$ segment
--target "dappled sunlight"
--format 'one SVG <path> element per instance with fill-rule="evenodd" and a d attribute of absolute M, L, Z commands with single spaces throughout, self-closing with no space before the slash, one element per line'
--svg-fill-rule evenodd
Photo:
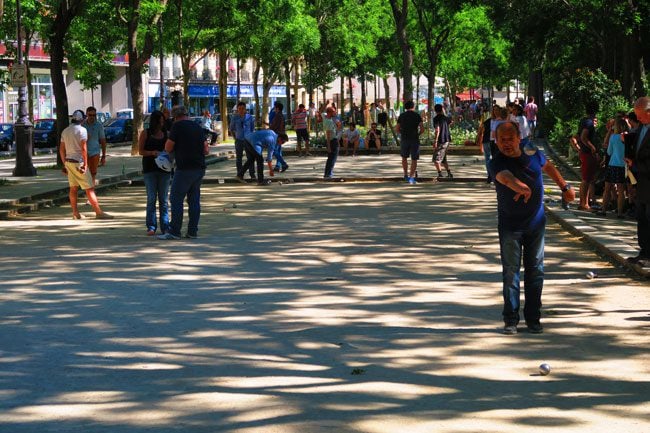
<path fill-rule="evenodd" d="M 68 220 L 69 207 L 54 207 L 1 225 L 0 246 L 12 254 L 0 263 L 0 323 L 4 327 L 0 339 L 0 425 L 11 431 L 145 432 L 149 430 L 239 433 L 412 432 L 448 431 L 473 433 L 472 420 L 481 420 L 493 431 L 558 428 L 571 432 L 614 421 L 628 427 L 648 413 L 650 304 L 644 282 L 631 280 L 553 224 L 548 227 L 543 313 L 544 335 L 527 334 L 501 335 L 501 274 L 493 189 L 483 184 L 445 182 L 420 184 L 343 182 L 273 184 L 266 188 L 249 185 L 204 184 L 199 238 L 164 242 L 145 235 L 143 187 L 124 188 L 101 197 L 102 206 L 119 217 L 112 221 Z M 539 376 L 539 363 L 548 361 L 554 370 L 550 376 Z M 597 268 L 598 278 L 587 280 L 585 272 Z"/>

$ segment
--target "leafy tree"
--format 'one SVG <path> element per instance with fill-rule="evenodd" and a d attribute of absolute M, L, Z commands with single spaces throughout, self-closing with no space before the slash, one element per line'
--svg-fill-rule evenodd
<path fill-rule="evenodd" d="M 395 24 L 397 41 L 402 53 L 402 62 L 401 75 L 404 80 L 404 88 L 402 98 L 404 101 L 413 100 L 412 67 L 413 67 L 413 49 L 409 40 L 409 35 L 407 30 L 408 18 L 409 0 L 389 0 Z"/>
<path fill-rule="evenodd" d="M 128 57 L 128 75 L 134 112 L 132 154 L 138 154 L 138 136 L 143 127 L 143 121 L 142 116 L 144 104 L 142 74 L 146 63 L 152 55 L 156 38 L 156 26 L 167 5 L 167 0 L 118 0 L 115 5 L 118 19 L 127 29 L 126 50 Z"/>

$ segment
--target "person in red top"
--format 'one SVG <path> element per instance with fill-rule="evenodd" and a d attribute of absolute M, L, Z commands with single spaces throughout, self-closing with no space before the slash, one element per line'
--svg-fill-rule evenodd
<path fill-rule="evenodd" d="M 530 136 L 534 138 L 535 130 L 537 123 L 537 117 L 538 107 L 535 103 L 534 97 L 529 95 L 528 101 L 524 108 L 524 112 L 530 129 Z"/>

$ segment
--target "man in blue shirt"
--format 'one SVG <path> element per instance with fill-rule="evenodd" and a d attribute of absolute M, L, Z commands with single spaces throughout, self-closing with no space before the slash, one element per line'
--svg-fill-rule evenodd
<path fill-rule="evenodd" d="M 574 191 L 543 153 L 535 148 L 521 148 L 518 124 L 507 120 L 496 128 L 496 142 L 500 152 L 488 163 L 491 177 L 495 180 L 498 208 L 498 228 L 502 267 L 504 309 L 503 307 L 504 334 L 516 334 L 519 320 L 520 298 L 520 266 L 523 251 L 525 301 L 524 316 L 529 332 L 534 333 L 543 333 L 541 322 L 541 297 L 544 277 L 543 266 L 545 226 L 543 171 L 561 188 L 563 200 L 568 203 L 575 199 Z"/>
<path fill-rule="evenodd" d="M 246 104 L 243 102 L 239 102 L 236 108 L 236 112 L 232 117 L 229 126 L 230 133 L 235 139 L 236 165 L 237 175 L 242 174 L 243 176 L 242 165 L 243 153 L 244 153 L 247 134 L 254 132 L 254 118 L 250 114 L 246 112 Z M 251 178 L 255 179 L 254 167 L 251 164 L 249 171 Z"/>
<path fill-rule="evenodd" d="M 288 141 L 288 136 L 284 133 L 277 134 L 269 129 L 264 130 L 260 130 L 247 134 L 245 148 L 247 156 L 247 160 L 242 169 L 238 174 L 237 179 L 243 183 L 243 173 L 257 162 L 257 175 L 258 185 L 266 185 L 270 183 L 270 180 L 265 181 L 263 171 L 263 151 L 267 148 L 267 157 L 266 159 L 269 170 L 269 174 L 272 178 L 274 174 L 273 165 L 273 156 L 275 155 L 279 162 L 284 166 L 286 164 L 278 152 L 281 145 Z"/>
<path fill-rule="evenodd" d="M 91 174 L 93 182 L 93 186 L 96 185 L 96 177 L 99 166 L 105 165 L 107 145 L 104 130 L 102 123 L 97 121 L 97 111 L 95 107 L 91 106 L 86 109 L 86 118 L 83 124 L 87 131 L 87 136 L 88 168 Z"/>

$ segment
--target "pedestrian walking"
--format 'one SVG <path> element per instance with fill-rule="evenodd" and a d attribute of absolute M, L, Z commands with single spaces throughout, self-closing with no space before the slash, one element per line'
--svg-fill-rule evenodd
<path fill-rule="evenodd" d="M 337 132 L 341 127 L 341 122 L 336 117 L 336 109 L 331 106 L 326 109 L 326 115 L 323 119 L 323 128 L 325 132 L 327 149 L 327 159 L 325 167 L 324 178 L 329 179 L 333 178 L 333 170 L 337 160 L 339 149 L 339 139 Z"/>
<path fill-rule="evenodd" d="M 246 110 L 246 104 L 243 102 L 239 102 L 236 107 L 236 112 L 232 115 L 229 127 L 230 135 L 235 137 L 236 173 L 238 176 L 243 165 L 242 159 L 243 158 L 246 140 L 245 139 L 246 135 L 253 132 L 255 127 L 254 118 Z M 253 167 L 251 165 L 249 172 L 252 180 L 256 180 Z"/>
<path fill-rule="evenodd" d="M 198 234 L 198 227 L 200 216 L 200 186 L 206 170 L 205 156 L 209 153 L 208 144 L 204 136 L 204 132 L 200 125 L 189 119 L 187 109 L 183 106 L 176 106 L 171 110 L 174 121 L 165 145 L 165 151 L 169 154 L 174 153 L 176 166 L 171 186 L 170 198 L 171 210 L 171 219 L 168 232 L 157 236 L 162 240 L 177 240 L 181 238 L 181 230 L 184 210 L 183 201 L 187 198 L 189 219 L 185 238 L 196 238 Z"/>
<path fill-rule="evenodd" d="M 97 121 L 97 111 L 95 107 L 91 106 L 86 109 L 86 117 L 82 125 L 86 128 L 88 136 L 87 142 L 88 160 L 88 166 L 93 182 L 93 186 L 96 186 L 96 178 L 98 170 L 98 167 L 105 165 L 106 160 L 107 144 L 104 129 L 102 123 Z"/>
<path fill-rule="evenodd" d="M 567 202 L 573 201 L 575 197 L 574 191 L 551 162 L 547 161 L 545 155 L 534 147 L 534 153 L 522 151 L 517 122 L 505 121 L 496 129 L 496 137 L 499 153 L 493 157 L 489 164 L 490 172 L 496 186 L 498 213 L 498 229 L 502 268 L 504 306 L 502 311 L 505 334 L 516 334 L 520 307 L 520 268 L 523 257 L 525 302 L 523 314 L 530 333 L 540 333 L 544 330 L 540 322 L 541 312 L 541 298 L 544 279 L 543 263 L 545 226 L 543 171 L 561 188 L 563 199 Z"/>
<path fill-rule="evenodd" d="M 146 190 L 146 215 L 145 220 L 147 235 L 154 236 L 158 227 L 163 235 L 169 228 L 169 216 L 168 195 L 171 177 L 171 171 L 164 170 L 157 165 L 155 159 L 164 151 L 167 135 L 164 129 L 165 118 L 161 111 L 156 110 L 151 113 L 148 129 L 142 131 L 139 137 L 139 153 L 142 157 L 142 166 L 144 182 Z M 158 202 L 159 219 L 156 218 L 156 206 Z"/>
<path fill-rule="evenodd" d="M 97 219 L 113 219 L 113 216 L 103 211 L 100 207 L 94 188 L 94 183 L 88 167 L 87 138 L 87 130 L 81 124 L 84 119 L 84 113 L 80 110 L 75 110 L 71 117 L 71 124 L 62 131 L 61 136 L 61 142 L 59 148 L 59 152 L 64 165 L 62 172 L 67 175 L 70 188 L 69 193 L 69 199 L 72 210 L 73 219 L 81 219 L 84 217 L 79 213 L 78 206 L 78 194 L 79 188 L 83 189 L 90 204 L 95 212 Z"/>
<path fill-rule="evenodd" d="M 627 258 L 628 262 L 636 264 L 645 265 L 650 261 L 650 135 L 649 131 L 650 127 L 650 97 L 646 96 L 638 99 L 635 103 L 634 107 L 634 111 L 641 125 L 638 131 L 633 151 L 633 162 L 637 172 L 636 177 L 637 181 L 636 198 L 637 236 L 638 238 L 639 252 L 636 256 Z"/>
<path fill-rule="evenodd" d="M 436 114 L 433 120 L 434 133 L 433 150 L 433 157 L 432 157 L 437 173 L 438 178 L 442 178 L 442 167 L 444 167 L 447 173 L 448 178 L 453 179 L 453 174 L 452 174 L 447 161 L 447 150 L 451 141 L 451 137 L 448 117 L 444 114 L 442 104 L 435 104 L 434 109 Z"/>
<path fill-rule="evenodd" d="M 412 100 L 406 102 L 404 106 L 405 112 L 400 115 L 397 120 L 396 131 L 401 137 L 401 153 L 404 178 L 409 184 L 416 184 L 416 178 L 417 164 L 419 159 L 420 143 L 419 137 L 424 130 L 422 118 L 415 110 L 415 105 Z M 411 157 L 411 164 L 409 172 L 408 158 Z"/>

